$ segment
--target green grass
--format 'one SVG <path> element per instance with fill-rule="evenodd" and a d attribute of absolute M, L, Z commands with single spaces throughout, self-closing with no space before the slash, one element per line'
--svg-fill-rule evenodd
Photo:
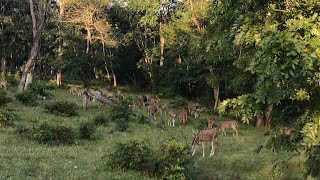
<path fill-rule="evenodd" d="M 0 178 L 11 177 L 8 179 L 125 179 L 155 179 L 137 172 L 118 170 L 111 170 L 107 163 L 108 157 L 114 150 L 116 142 L 123 142 L 131 140 L 149 141 L 153 147 L 159 151 L 160 145 L 166 141 L 173 138 L 184 144 L 190 145 L 194 131 L 199 127 L 205 123 L 209 114 L 202 114 L 199 119 L 190 118 L 190 120 L 186 126 L 167 127 L 165 130 L 146 124 L 130 123 L 129 132 L 118 132 L 114 131 L 114 124 L 110 124 L 106 126 L 99 126 L 92 140 L 82 140 L 71 146 L 55 146 L 43 145 L 31 140 L 25 138 L 15 133 L 15 128 L 8 128 L 0 127 Z M 285 164 L 274 165 L 289 158 L 291 153 L 282 151 L 275 154 L 272 151 L 264 149 L 258 154 L 255 151 L 258 145 L 262 143 L 265 137 L 262 135 L 268 130 L 255 128 L 250 125 L 241 124 L 239 128 L 239 137 L 232 137 L 231 130 L 227 131 L 227 136 L 223 136 L 219 135 L 218 144 L 215 155 L 209 159 L 210 145 L 205 145 L 206 157 L 202 157 L 202 147 L 198 147 L 197 151 L 194 157 L 190 157 L 191 163 L 187 173 L 194 179 L 243 179 L 247 180 L 252 179 L 303 179 L 303 168 L 304 156 L 296 156 L 292 158 Z M 90 102 L 88 111 L 81 111 L 81 99 L 68 93 L 66 89 L 58 89 L 50 92 L 54 95 L 52 98 L 41 102 L 39 106 L 33 107 L 23 106 L 16 100 L 8 104 L 8 108 L 14 109 L 22 119 L 19 123 L 22 125 L 29 126 L 46 121 L 52 123 L 61 124 L 78 129 L 79 122 L 92 120 L 94 116 L 107 109 L 100 109 L 100 102 Z M 46 113 L 43 107 L 47 103 L 55 100 L 64 100 L 76 103 L 79 107 L 79 115 L 74 117 L 61 117 Z M 167 122 L 164 114 L 157 116 L 157 120 L 166 124 Z M 146 115 L 146 111 L 144 110 L 135 110 L 137 113 Z M 13 97 L 14 91 L 8 93 Z M 170 100 L 163 100 L 167 102 Z"/>

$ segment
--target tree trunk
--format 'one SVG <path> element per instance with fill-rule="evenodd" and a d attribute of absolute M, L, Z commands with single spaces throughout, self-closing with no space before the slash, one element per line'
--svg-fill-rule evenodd
<path fill-rule="evenodd" d="M 105 64 L 105 69 L 107 73 L 106 76 L 109 82 L 111 83 L 111 76 L 108 69 L 106 65 Z"/>
<path fill-rule="evenodd" d="M 83 93 L 83 97 L 82 104 L 83 110 L 86 111 L 88 106 L 88 95 L 85 93 Z"/>
<path fill-rule="evenodd" d="M 159 29 L 160 33 L 160 66 L 163 66 L 164 62 L 164 54 L 165 38 L 163 36 L 162 31 L 163 27 L 163 23 L 161 21 L 160 23 L 160 31 Z"/>
<path fill-rule="evenodd" d="M 46 20 L 46 14 L 47 14 L 50 7 L 51 1 L 51 0 L 44 2 L 45 4 L 39 4 L 36 6 L 38 10 L 37 15 L 36 17 L 35 11 L 33 0 L 29 0 L 31 17 L 32 19 L 32 23 L 33 41 L 31 49 L 29 54 L 28 59 L 24 67 L 22 72 L 22 76 L 17 89 L 18 92 L 22 92 L 26 90 L 29 84 L 31 84 L 36 63 L 40 48 L 40 43 L 42 31 Z"/>
<path fill-rule="evenodd" d="M 219 93 L 219 86 L 215 87 L 214 88 L 214 96 L 215 100 L 214 109 L 215 110 L 218 108 L 220 103 L 218 102 L 220 102 Z"/>
<path fill-rule="evenodd" d="M 271 114 L 271 113 L 273 109 L 273 104 L 269 104 L 266 111 L 265 112 L 265 127 L 269 127 L 268 128 L 270 127 L 271 116 L 270 118 Z"/>
<path fill-rule="evenodd" d="M 37 56 L 39 52 L 40 44 L 40 36 L 41 36 L 40 32 L 35 36 L 37 36 L 34 40 L 27 62 L 24 67 L 22 71 L 22 76 L 17 89 L 18 92 L 22 92 L 26 90 L 29 84 L 33 83 L 32 82 L 35 65 L 37 60 Z"/>
<path fill-rule="evenodd" d="M 1 70 L 2 72 L 6 72 L 7 63 L 6 59 L 2 58 L 1 61 Z"/>
<path fill-rule="evenodd" d="M 194 10 L 193 0 L 189 0 L 189 2 L 192 14 L 192 20 L 196 26 L 197 27 L 197 31 L 200 32 L 201 32 L 201 25 L 195 15 Z"/>
<path fill-rule="evenodd" d="M 62 79 L 62 75 L 60 70 L 58 70 L 56 74 L 56 85 L 59 86 L 60 86 L 62 82 L 61 83 Z"/>
<path fill-rule="evenodd" d="M 263 127 L 263 115 L 259 114 L 256 116 L 256 122 L 255 126 L 258 127 L 258 128 Z"/>
<path fill-rule="evenodd" d="M 116 88 L 117 86 L 117 82 L 115 74 L 112 67 L 111 68 L 111 69 L 113 77 L 113 87 Z"/>

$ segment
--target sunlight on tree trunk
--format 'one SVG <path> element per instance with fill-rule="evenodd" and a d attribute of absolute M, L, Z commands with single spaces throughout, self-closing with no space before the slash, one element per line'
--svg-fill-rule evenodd
<path fill-rule="evenodd" d="M 219 108 L 220 101 L 219 94 L 219 86 L 215 87 L 214 88 L 214 96 L 215 100 L 214 109 L 215 110 Z"/>
<path fill-rule="evenodd" d="M 61 85 L 62 81 L 62 75 L 60 70 L 58 70 L 56 74 L 56 85 L 59 86 Z"/>
<path fill-rule="evenodd" d="M 44 2 L 38 2 L 37 6 L 36 6 L 38 10 L 37 14 L 34 12 L 35 8 L 33 0 L 29 0 L 31 17 L 32 17 L 32 23 L 33 41 L 30 53 L 27 62 L 24 67 L 22 72 L 22 76 L 17 89 L 18 92 L 22 92 L 26 90 L 28 86 L 28 85 L 32 83 L 33 75 L 40 48 L 40 42 L 42 33 L 46 19 L 46 15 L 48 12 L 50 7 L 49 5 L 51 4 L 51 0 Z"/>
<path fill-rule="evenodd" d="M 112 67 L 111 66 L 111 70 L 113 77 L 113 87 L 117 88 L 115 87 L 117 87 L 117 82 L 115 74 Z"/>
<path fill-rule="evenodd" d="M 270 118 L 271 114 L 271 113 L 273 109 L 273 104 L 269 104 L 266 111 L 265 112 L 265 127 L 269 127 L 268 128 L 270 127 L 271 116 Z"/>

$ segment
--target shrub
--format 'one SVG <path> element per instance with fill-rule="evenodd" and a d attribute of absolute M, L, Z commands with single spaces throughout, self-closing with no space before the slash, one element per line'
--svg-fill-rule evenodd
<path fill-rule="evenodd" d="M 116 130 L 120 131 L 124 131 L 128 129 L 129 125 L 130 117 L 132 115 L 132 111 L 131 107 L 129 107 L 130 102 L 126 100 L 122 100 L 112 106 L 110 112 L 111 120 L 115 121 L 116 125 Z"/>
<path fill-rule="evenodd" d="M 56 126 L 51 125 L 47 123 L 43 123 L 38 127 L 33 128 L 32 133 L 32 137 L 40 143 L 55 145 L 66 145 L 73 144 L 75 141 L 76 137 L 76 133 L 70 128 L 63 126 L 60 125 Z"/>
<path fill-rule="evenodd" d="M 73 116 L 77 115 L 77 105 L 74 103 L 73 103 L 66 101 L 57 101 L 50 104 L 46 104 L 45 106 L 45 109 L 50 113 L 58 115 L 67 116 Z"/>
<path fill-rule="evenodd" d="M 149 172 L 149 173 L 154 171 L 154 163 L 153 152 L 148 143 L 142 142 L 132 141 L 128 141 L 130 142 L 122 143 L 118 143 L 116 146 L 116 150 L 111 154 L 109 163 L 113 169 L 117 168 L 130 170 L 143 171 Z"/>
<path fill-rule="evenodd" d="M 188 104 L 186 100 L 179 96 L 177 97 L 176 97 L 169 102 L 169 107 L 172 108 L 176 108 L 184 106 L 187 106 Z"/>
<path fill-rule="evenodd" d="M 7 110 L 0 110 L 0 126 L 5 126 L 3 127 L 11 126 L 15 125 L 15 122 L 20 119 L 19 118 L 18 115 L 11 111 Z"/>
<path fill-rule="evenodd" d="M 160 171 L 162 179 L 186 179 L 186 174 L 185 176 L 186 171 L 186 167 L 188 162 L 187 159 L 188 149 L 184 146 L 175 140 L 170 140 L 163 144 L 161 150 L 162 154 L 160 160 Z"/>
<path fill-rule="evenodd" d="M 36 95 L 40 95 L 46 97 L 50 96 L 52 95 L 45 90 L 53 89 L 53 87 L 49 85 L 47 85 L 47 83 L 43 81 L 33 81 L 28 88 L 28 91 L 30 91 L 34 93 Z"/>
<path fill-rule="evenodd" d="M 105 125 L 109 123 L 110 121 L 109 117 L 105 114 L 103 113 L 101 114 L 99 114 L 93 118 L 93 122 L 97 125 Z"/>
<path fill-rule="evenodd" d="M 5 91 L 1 89 L 0 90 L 0 105 L 1 107 L 6 106 L 6 104 L 12 101 L 13 100 L 5 95 L 7 95 L 6 91 Z"/>
<path fill-rule="evenodd" d="M 92 137 L 96 130 L 96 127 L 94 123 L 90 122 L 83 122 L 85 123 L 81 123 L 79 128 L 80 138 L 84 139 L 88 139 Z"/>
<path fill-rule="evenodd" d="M 29 91 L 28 91 L 18 94 L 15 96 L 17 100 L 21 102 L 22 104 L 30 106 L 36 106 L 37 104 L 37 99 L 35 94 Z"/>

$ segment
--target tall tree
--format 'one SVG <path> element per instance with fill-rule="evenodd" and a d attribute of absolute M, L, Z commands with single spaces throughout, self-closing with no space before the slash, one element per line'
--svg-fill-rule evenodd
<path fill-rule="evenodd" d="M 28 59 L 22 71 L 22 76 L 20 82 L 18 86 L 18 92 L 22 92 L 26 90 L 28 86 L 32 81 L 34 73 L 35 66 L 38 58 L 40 48 L 40 44 L 42 32 L 48 15 L 50 10 L 51 0 L 29 0 L 30 10 L 32 20 L 32 24 L 33 40 L 31 49 L 29 55 Z"/>

